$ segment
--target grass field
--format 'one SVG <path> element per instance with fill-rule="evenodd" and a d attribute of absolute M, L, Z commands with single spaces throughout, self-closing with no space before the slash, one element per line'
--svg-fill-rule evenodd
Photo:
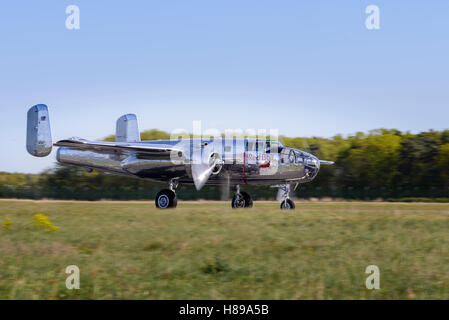
<path fill-rule="evenodd" d="M 0 299 L 349 299 L 449 299 L 449 204 L 409 203 L 365 203 L 357 202 L 323 203 L 298 202 L 296 211 L 281 212 L 276 202 L 256 202 L 254 208 L 241 211 L 231 209 L 229 202 L 180 202 L 176 210 L 156 210 L 153 203 L 66 202 L 0 201 L 0 222 L 4 225 L 0 229 Z M 76 265 L 80 268 L 81 290 L 67 290 L 65 268 L 69 265 Z M 380 268 L 380 290 L 367 290 L 365 268 L 373 264 Z M 33 225 L 33 214 L 44 214 L 60 230 L 47 233 Z M 7 224 L 6 216 L 12 223 Z"/>

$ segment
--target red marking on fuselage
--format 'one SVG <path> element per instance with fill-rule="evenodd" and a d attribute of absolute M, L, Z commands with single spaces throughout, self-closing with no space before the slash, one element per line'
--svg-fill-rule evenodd
<path fill-rule="evenodd" d="M 266 168 L 270 167 L 270 161 L 267 162 L 262 164 L 258 166 L 258 174 L 260 174 L 261 167 L 262 168 Z"/>
<path fill-rule="evenodd" d="M 259 169 L 262 168 L 266 168 L 270 167 L 270 162 L 266 162 L 266 163 L 259 165 L 258 169 L 259 167 Z"/>

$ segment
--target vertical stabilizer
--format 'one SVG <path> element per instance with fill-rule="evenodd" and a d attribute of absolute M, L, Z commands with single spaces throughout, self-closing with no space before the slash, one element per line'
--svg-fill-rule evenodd
<path fill-rule="evenodd" d="M 122 116 L 117 120 L 116 127 L 116 137 L 115 142 L 140 142 L 140 135 L 137 122 L 137 118 L 135 114 L 127 114 Z"/>
<path fill-rule="evenodd" d="M 50 127 L 49 114 L 47 106 L 43 104 L 39 104 L 30 108 L 27 114 L 27 139 L 26 143 L 27 151 L 32 155 L 38 157 L 44 157 L 50 154 L 52 149 L 52 140 Z"/>

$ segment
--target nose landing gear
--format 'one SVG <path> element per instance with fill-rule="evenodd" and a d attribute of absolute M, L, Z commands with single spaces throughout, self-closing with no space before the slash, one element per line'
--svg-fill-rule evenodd
<path fill-rule="evenodd" d="M 284 184 L 286 185 L 280 185 L 279 187 L 279 191 L 282 193 L 281 196 L 283 199 L 283 200 L 280 205 L 280 209 L 283 210 L 288 210 L 295 209 L 295 205 L 293 201 L 289 198 L 290 186 L 289 184 Z"/>
<path fill-rule="evenodd" d="M 253 202 L 251 197 L 248 193 L 244 192 L 240 192 L 240 188 L 238 184 L 236 188 L 236 193 L 233 198 L 231 204 L 232 208 L 236 209 L 245 208 L 250 208 L 253 206 Z"/>
<path fill-rule="evenodd" d="M 178 186 L 178 182 L 170 179 L 169 184 L 169 188 L 171 189 L 164 189 L 157 193 L 155 200 L 155 204 L 157 208 L 161 209 L 176 208 L 177 204 L 177 199 L 176 195 L 175 190 Z"/>
<path fill-rule="evenodd" d="M 282 201 L 280 207 L 283 210 L 295 209 L 295 205 L 293 201 L 290 199 L 286 199 Z"/>

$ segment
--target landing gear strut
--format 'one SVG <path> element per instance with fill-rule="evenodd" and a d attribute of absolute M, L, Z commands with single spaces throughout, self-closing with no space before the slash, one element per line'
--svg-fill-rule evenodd
<path fill-rule="evenodd" d="M 289 184 L 287 184 L 279 186 L 279 190 L 282 192 L 282 196 L 283 200 L 281 203 L 280 207 L 282 210 L 286 210 L 295 209 L 295 205 L 293 201 L 289 198 L 290 186 Z"/>
<path fill-rule="evenodd" d="M 251 197 L 248 193 L 244 192 L 240 192 L 240 188 L 238 184 L 236 188 L 236 193 L 233 198 L 231 204 L 234 209 L 246 208 L 250 208 L 253 206 L 253 202 Z"/>
<path fill-rule="evenodd" d="M 173 180 L 169 180 L 169 189 L 164 189 L 159 192 L 156 196 L 155 203 L 156 207 L 161 209 L 174 208 L 177 206 L 177 200 L 175 190 L 176 189 L 178 185 L 178 181 Z"/>

